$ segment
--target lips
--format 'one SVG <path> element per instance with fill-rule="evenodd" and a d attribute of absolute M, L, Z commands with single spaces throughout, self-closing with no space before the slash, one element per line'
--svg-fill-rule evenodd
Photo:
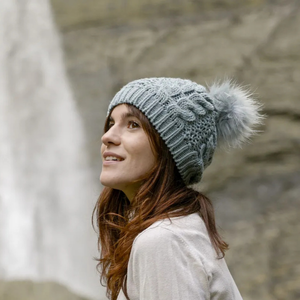
<path fill-rule="evenodd" d="M 115 153 L 111 152 L 106 152 L 106 150 L 103 154 L 103 157 L 104 161 L 123 161 L 124 159 L 123 157 Z"/>

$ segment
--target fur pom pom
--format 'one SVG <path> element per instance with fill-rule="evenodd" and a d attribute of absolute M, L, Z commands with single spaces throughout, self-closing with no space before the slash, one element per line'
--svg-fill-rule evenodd
<path fill-rule="evenodd" d="M 262 106 L 256 102 L 252 96 L 252 93 L 248 90 L 236 84 L 231 80 L 227 80 L 222 83 L 215 83 L 210 87 L 210 91 L 209 93 L 219 114 L 217 121 L 217 129 L 218 143 L 227 145 L 231 147 L 238 147 L 251 136 L 255 133 L 254 127 L 262 123 L 263 117 L 259 112 Z"/>

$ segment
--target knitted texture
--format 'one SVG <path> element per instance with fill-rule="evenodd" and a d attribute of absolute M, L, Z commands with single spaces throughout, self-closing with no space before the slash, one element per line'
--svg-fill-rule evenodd
<path fill-rule="evenodd" d="M 252 124 L 256 122 L 259 118 L 257 112 L 258 106 L 239 88 L 235 88 L 229 83 L 221 86 L 221 88 L 213 85 L 214 96 L 210 95 L 208 91 L 202 86 L 189 80 L 174 78 L 146 78 L 131 82 L 124 86 L 115 96 L 110 103 L 107 114 L 108 116 L 116 105 L 127 103 L 134 106 L 140 110 L 149 120 L 166 144 L 186 185 L 197 183 L 201 180 L 204 169 L 211 163 L 214 152 L 217 145 L 217 135 L 226 140 L 226 136 L 229 136 L 233 144 L 238 144 L 237 141 L 245 139 L 252 133 L 250 129 Z M 247 118 L 249 114 L 247 111 L 239 117 L 235 112 L 240 113 L 244 109 L 239 106 L 240 98 L 250 107 L 249 112 L 253 112 L 252 118 Z M 242 97 L 234 97 L 236 91 L 241 93 L 237 95 Z M 225 99 L 226 105 L 222 105 L 222 101 Z M 229 109 L 234 106 L 239 109 Z M 245 123 L 248 126 L 244 131 Z M 232 92 L 229 95 L 227 91 Z M 242 132 L 246 132 L 245 136 Z"/>

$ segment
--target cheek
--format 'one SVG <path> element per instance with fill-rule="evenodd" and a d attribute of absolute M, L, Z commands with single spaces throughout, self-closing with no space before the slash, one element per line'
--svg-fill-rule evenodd
<path fill-rule="evenodd" d="M 156 161 L 156 159 L 153 153 L 149 142 L 147 137 L 145 141 L 145 139 L 141 139 L 132 153 L 132 158 L 135 160 L 136 166 L 140 171 L 141 173 L 150 171 L 154 166 Z"/>
<path fill-rule="evenodd" d="M 149 144 L 149 148 L 146 154 L 146 161 L 145 159 L 147 166 L 148 164 L 148 168 L 152 168 L 155 164 L 156 162 L 156 158 L 153 153 L 151 147 L 150 149 L 150 145 Z"/>

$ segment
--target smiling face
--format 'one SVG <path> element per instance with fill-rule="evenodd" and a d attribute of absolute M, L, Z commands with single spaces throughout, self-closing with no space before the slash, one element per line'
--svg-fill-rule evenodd
<path fill-rule="evenodd" d="M 108 121 L 108 129 L 102 137 L 102 142 L 101 151 L 103 163 L 100 179 L 102 185 L 123 191 L 129 200 L 133 198 L 141 184 L 142 181 L 155 165 L 156 159 L 153 153 L 148 136 L 142 127 L 141 119 L 140 120 L 130 112 L 130 110 L 126 104 L 122 104 L 115 107 L 112 112 Z"/>

